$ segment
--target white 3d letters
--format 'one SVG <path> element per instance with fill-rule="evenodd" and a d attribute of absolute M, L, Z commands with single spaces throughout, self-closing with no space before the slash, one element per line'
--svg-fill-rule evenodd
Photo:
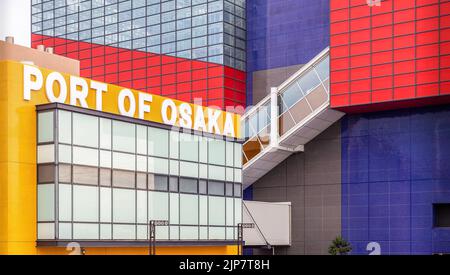
<path fill-rule="evenodd" d="M 163 101 L 161 108 L 161 112 L 162 118 L 164 123 L 172 125 L 175 125 L 177 117 L 178 116 L 176 107 L 175 103 L 171 100 L 169 99 L 167 99 Z M 170 107 L 171 115 L 169 119 L 168 115 L 168 110 Z"/>
<path fill-rule="evenodd" d="M 28 100 L 27 101 L 31 100 L 31 92 L 32 90 L 36 91 L 42 88 L 43 82 L 43 76 L 40 70 L 37 68 L 33 66 L 28 65 L 24 65 L 24 77 L 23 75 L 24 83 L 24 89 L 23 94 L 24 100 Z M 32 80 L 32 75 L 34 78 L 34 80 Z"/>
<path fill-rule="evenodd" d="M 63 103 L 66 101 L 67 95 L 67 86 L 66 82 L 64 78 L 60 73 L 56 72 L 52 72 L 47 76 L 46 81 L 46 93 L 48 100 L 52 103 Z M 55 96 L 54 85 L 56 81 L 59 85 L 60 89 L 59 90 L 59 95 Z"/>
<path fill-rule="evenodd" d="M 124 89 L 120 91 L 118 98 L 118 105 L 120 114 L 125 116 L 132 117 L 134 116 L 136 109 L 136 104 L 134 96 L 131 90 L 127 89 Z M 127 98 L 129 102 L 129 107 L 126 111 L 125 102 Z"/>

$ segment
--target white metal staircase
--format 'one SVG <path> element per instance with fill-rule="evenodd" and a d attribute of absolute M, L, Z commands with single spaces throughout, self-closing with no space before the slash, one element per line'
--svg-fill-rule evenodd
<path fill-rule="evenodd" d="M 243 115 L 242 124 L 245 141 L 243 145 L 243 180 L 244 188 L 248 187 L 276 166 L 293 153 L 304 150 L 304 145 L 341 118 L 345 113 L 330 109 L 329 76 L 329 48 L 326 48 L 278 87 L 272 88 L 270 94 Z"/>

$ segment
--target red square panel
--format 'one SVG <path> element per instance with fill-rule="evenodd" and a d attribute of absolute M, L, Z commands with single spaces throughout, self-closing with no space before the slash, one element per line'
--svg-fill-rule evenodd
<path fill-rule="evenodd" d="M 417 89 L 416 93 L 418 97 L 426 97 L 439 95 L 439 84 L 426 84 L 422 85 L 417 85 Z"/>
<path fill-rule="evenodd" d="M 411 87 L 407 87 L 395 88 L 394 91 L 394 99 L 396 100 L 411 99 L 415 97 L 415 87 L 413 86 L 409 86 Z"/>
<path fill-rule="evenodd" d="M 393 89 L 387 89 L 383 90 L 376 90 L 372 92 L 372 103 L 382 102 L 391 101 L 393 98 Z"/>
<path fill-rule="evenodd" d="M 352 105 L 358 105 L 371 103 L 371 92 L 365 92 L 361 93 L 354 93 L 350 94 L 350 101 Z"/>

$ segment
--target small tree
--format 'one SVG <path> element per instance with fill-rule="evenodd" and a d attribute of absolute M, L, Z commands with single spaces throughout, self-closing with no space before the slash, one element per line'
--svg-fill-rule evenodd
<path fill-rule="evenodd" d="M 328 249 L 328 253 L 331 255 L 347 255 L 350 251 L 351 253 L 352 248 L 349 242 L 342 238 L 342 236 L 337 236 L 332 242 Z"/>

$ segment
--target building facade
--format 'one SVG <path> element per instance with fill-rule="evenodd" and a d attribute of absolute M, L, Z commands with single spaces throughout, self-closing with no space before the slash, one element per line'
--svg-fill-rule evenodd
<path fill-rule="evenodd" d="M 2 91 L 2 134 L 1 143 L 2 159 L 0 171 L 4 180 L 1 185 L 0 254 L 68 254 L 68 248 L 80 247 L 87 254 L 149 254 L 150 221 L 164 221 L 164 225 L 155 227 L 156 252 L 160 254 L 236 254 L 237 225 L 242 218 L 241 145 L 239 137 L 239 115 L 104 83 L 52 70 L 52 63 L 65 64 L 67 72 L 74 69 L 68 64 L 78 65 L 77 61 L 52 54 L 7 43 L 0 42 L 2 60 L 0 64 Z"/>
<path fill-rule="evenodd" d="M 115 0 L 75 1 L 55 0 L 49 1 L 33 0 L 31 8 L 32 16 L 32 46 L 43 45 L 54 48 L 55 53 L 80 60 L 81 76 L 190 102 L 196 102 L 206 106 L 216 106 L 222 109 L 240 107 L 235 112 L 242 112 L 245 105 L 246 23 L 246 6 L 243 0 L 230 1 L 226 0 L 209 1 L 205 0 L 171 0 L 167 1 L 151 0 L 121 1 Z"/>
<path fill-rule="evenodd" d="M 0 227 L 7 244 L 1 253 L 62 253 L 64 245 L 76 240 L 87 248 L 87 253 L 147 253 L 143 245 L 148 242 L 147 222 L 151 219 L 169 220 L 169 226 L 157 228 L 159 252 L 172 254 L 209 253 L 223 254 L 235 252 L 236 227 L 247 208 L 241 199 L 267 202 L 264 207 L 270 208 L 270 202 L 289 202 L 289 243 L 272 245 L 262 229 L 263 242 L 248 249 L 247 254 L 326 254 L 333 239 L 342 235 L 352 246 L 351 254 L 423 254 L 450 253 L 450 168 L 448 164 L 450 129 L 450 0 L 317 0 L 313 1 L 203 0 L 74 0 L 31 0 L 31 46 L 51 47 L 58 56 L 25 51 L 0 51 L 0 60 L 32 61 L 39 67 L 141 91 L 155 99 L 157 95 L 221 109 L 255 105 L 242 116 L 243 129 L 233 128 L 232 136 L 244 138 L 242 151 L 240 139 L 219 139 L 231 135 L 230 128 L 205 125 L 213 114 L 207 114 L 203 131 L 170 131 L 160 117 L 147 119 L 119 115 L 115 101 L 106 101 L 102 112 L 62 104 L 39 99 L 32 104 L 14 105 L 20 99 L 1 101 L 14 103 L 2 109 L 6 134 L 3 146 L 8 184 L 2 186 L 0 197 L 9 207 L 2 208 L 2 218 L 11 217 Z M 22 64 L 3 61 L 2 83 L 7 91 L 22 91 L 18 77 Z M 21 121 L 37 121 L 31 134 Z M 19 203 L 30 198 L 27 194 L 36 195 L 27 206 Z M 17 239 L 27 242 L 26 249 L 18 246 Z M 178 124 L 191 125 L 181 115 Z M 233 108 L 232 113 L 244 113 L 242 108 Z M 89 129 L 89 138 L 80 128 Z M 10 193 L 19 195 L 13 198 L 4 197 Z"/>
<path fill-rule="evenodd" d="M 448 146 L 450 118 L 448 114 L 448 53 L 450 46 L 447 33 L 450 29 L 449 1 L 426 0 L 422 1 L 348 1 L 327 1 L 329 35 L 330 75 L 330 93 L 328 109 L 343 112 L 344 116 L 306 143 L 301 143 L 300 152 L 292 152 L 274 168 L 262 176 L 245 190 L 244 198 L 260 201 L 288 201 L 292 203 L 292 242 L 290 246 L 275 248 L 276 254 L 328 254 L 328 247 L 333 239 L 340 235 L 350 242 L 353 254 L 433 254 L 450 252 L 448 215 L 450 179 L 448 173 Z M 249 16 L 252 9 L 248 8 L 248 33 L 250 38 L 255 27 L 249 23 L 259 19 Z M 252 164 L 262 162 L 261 166 L 267 165 L 264 148 Z M 313 23 L 320 15 L 308 13 L 302 19 Z M 257 246 L 249 253 L 264 254 L 273 252 Z M 266 39 L 265 48 L 278 47 L 276 39 Z M 254 60 L 270 60 L 271 52 L 267 51 Z M 298 125 L 313 123 L 315 118 L 311 117 L 297 121 Z M 315 39 L 319 39 L 323 29 L 311 23 L 309 27 L 317 29 Z M 244 178 L 255 169 L 244 163 Z M 255 2 L 256 9 L 272 11 L 266 5 Z M 279 8 L 271 14 L 281 13 L 290 14 L 292 10 Z M 289 75 L 282 80 L 281 89 L 290 84 Z M 298 55 L 310 48 L 306 46 L 297 48 Z M 298 32 L 297 39 L 302 42 L 305 36 Z M 316 55 L 329 44 L 310 53 Z M 266 87 L 264 96 L 256 96 L 260 100 L 268 94 Z M 253 96 L 259 93 L 253 85 Z M 247 50 L 252 51 L 250 39 Z M 267 87 L 278 87 L 279 82 Z M 271 79 L 268 73 L 264 78 Z"/>

